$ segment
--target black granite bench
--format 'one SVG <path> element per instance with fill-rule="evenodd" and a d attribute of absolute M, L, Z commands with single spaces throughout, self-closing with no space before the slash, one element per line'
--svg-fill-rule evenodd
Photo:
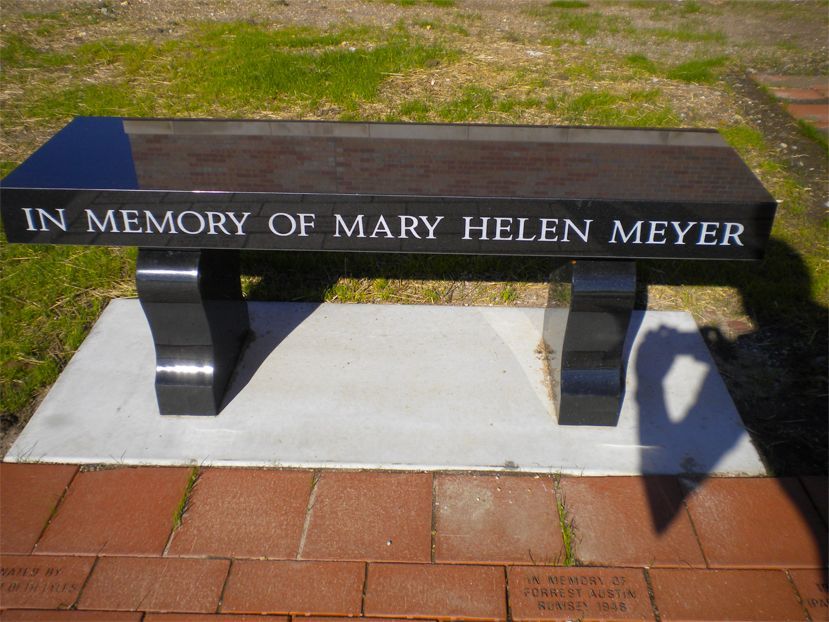
<path fill-rule="evenodd" d="M 560 377 L 554 379 L 560 424 L 615 425 L 623 389 L 622 349 L 634 301 L 636 278 L 634 259 L 756 260 L 761 257 L 771 229 L 776 203 L 747 167 L 715 131 L 463 125 L 427 125 L 285 121 L 175 120 L 76 118 L 2 181 L 2 216 L 8 240 L 16 243 L 139 246 L 136 286 L 152 332 L 157 354 L 156 389 L 161 414 L 216 415 L 248 328 L 247 308 L 241 297 L 238 249 L 555 256 L 574 259 L 571 303 L 561 357 Z"/>

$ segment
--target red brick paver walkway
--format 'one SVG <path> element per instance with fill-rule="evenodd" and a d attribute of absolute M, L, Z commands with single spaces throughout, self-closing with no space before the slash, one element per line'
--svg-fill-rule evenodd
<path fill-rule="evenodd" d="M 804 121 L 809 123 L 825 133 L 829 132 L 829 76 L 797 76 L 754 74 L 753 79 L 780 100 L 791 116 L 800 121 Z"/>
<path fill-rule="evenodd" d="M 692 480 L 669 477 L 560 477 L 534 475 L 359 472 L 205 468 L 189 490 L 190 469 L 149 467 L 93 470 L 63 465 L 0 464 L 0 621 L 30 620 L 135 622 L 289 620 L 288 616 L 314 616 L 313 621 L 362 617 L 374 619 L 549 620 L 829 620 L 826 563 L 826 478 L 715 478 Z M 174 519 L 182 506 L 187 508 L 179 527 Z"/>

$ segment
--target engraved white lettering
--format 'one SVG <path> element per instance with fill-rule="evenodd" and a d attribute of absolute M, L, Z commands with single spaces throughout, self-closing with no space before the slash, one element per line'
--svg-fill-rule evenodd
<path fill-rule="evenodd" d="M 202 233 L 206 226 L 204 218 L 201 213 L 189 210 L 180 213 L 177 218 L 177 224 L 179 229 L 184 233 L 190 235 L 197 235 Z M 187 216 L 198 223 L 198 227 L 195 229 L 188 229 L 186 225 L 187 220 Z"/>
<path fill-rule="evenodd" d="M 535 240 L 537 236 L 535 235 L 529 238 L 525 237 L 524 234 L 525 225 L 528 218 L 518 218 L 519 223 L 518 224 L 518 231 L 516 241 L 531 241 Z"/>
<path fill-rule="evenodd" d="M 94 232 L 93 224 L 97 228 L 99 232 L 105 232 L 105 231 L 117 233 L 120 232 L 115 221 L 115 214 L 113 210 L 107 210 L 102 223 L 90 209 L 85 209 L 87 216 L 87 223 L 88 225 L 87 232 Z"/>
<path fill-rule="evenodd" d="M 297 227 L 296 221 L 292 215 L 285 213 L 276 213 L 269 218 L 269 228 L 273 234 L 282 237 L 290 236 L 296 231 Z M 282 216 L 290 222 L 290 229 L 286 231 L 281 231 L 276 224 L 276 220 Z"/>
<path fill-rule="evenodd" d="M 557 229 L 558 219 L 542 218 L 540 219 L 541 225 L 541 229 L 539 237 L 539 241 L 546 242 L 554 242 L 558 241 Z M 547 233 L 551 233 L 554 237 L 547 237 Z"/>
<path fill-rule="evenodd" d="M 667 221 L 650 221 L 650 229 L 648 239 L 646 244 L 665 244 L 668 242 L 665 238 L 665 230 L 668 224 Z"/>
<path fill-rule="evenodd" d="M 415 238 L 420 239 L 420 235 L 415 231 L 418 224 L 416 217 L 408 215 L 400 215 L 399 217 L 401 233 L 399 237 L 402 239 L 407 239 L 407 231 Z"/>
<path fill-rule="evenodd" d="M 472 230 L 477 230 L 482 233 L 478 239 L 487 240 L 487 230 L 489 217 L 480 217 L 481 222 L 481 226 L 473 226 L 471 223 L 474 217 L 464 217 L 464 233 L 463 240 L 467 240 L 472 239 L 470 234 Z"/>
<path fill-rule="evenodd" d="M 717 245 L 717 240 L 716 238 L 720 224 L 716 222 L 700 222 L 700 231 L 697 245 Z"/>
<path fill-rule="evenodd" d="M 674 243 L 677 245 L 684 245 L 684 239 L 687 234 L 695 224 L 698 224 L 694 221 L 688 222 L 686 227 L 682 229 L 679 222 L 673 221 L 671 223 L 677 235 L 677 241 Z"/>
<path fill-rule="evenodd" d="M 642 220 L 636 222 L 627 233 L 625 232 L 622 224 L 618 220 L 614 220 L 614 226 L 612 235 L 609 243 L 613 244 L 617 243 L 616 238 L 617 233 L 618 233 L 623 243 L 628 243 L 635 236 L 632 243 L 641 244 L 641 236 Z"/>
<path fill-rule="evenodd" d="M 335 214 L 335 220 L 336 224 L 334 236 L 332 237 L 341 237 L 340 229 L 342 228 L 348 237 L 352 237 L 355 230 L 359 231 L 357 237 L 361 238 L 365 238 L 363 216 L 362 214 L 358 215 L 353 222 L 350 229 L 340 214 Z"/>
<path fill-rule="evenodd" d="M 576 226 L 574 222 L 569 219 L 564 219 L 564 234 L 562 240 L 564 242 L 570 242 L 569 233 L 571 230 L 582 239 L 583 242 L 588 242 L 590 224 L 593 219 L 584 219 L 584 230 L 582 231 Z"/>
<path fill-rule="evenodd" d="M 27 221 L 27 231 L 37 231 L 32 215 L 32 208 L 23 208 L 24 213 Z"/>
<path fill-rule="evenodd" d="M 65 232 L 67 231 L 67 226 L 65 214 L 65 209 L 57 209 L 58 215 L 54 216 L 44 209 L 36 208 L 36 212 L 40 222 L 40 231 L 48 231 L 50 227 L 49 223 L 53 224 Z"/>
<path fill-rule="evenodd" d="M 173 217 L 173 212 L 169 211 L 165 212 L 163 219 L 161 223 L 158 222 L 152 212 L 146 210 L 145 214 L 146 226 L 146 232 L 151 234 L 151 229 L 154 227 L 157 233 L 163 233 L 167 232 L 173 234 L 177 233 Z M 168 227 L 170 231 L 165 231 Z"/>
<path fill-rule="evenodd" d="M 435 229 L 439 223 L 443 220 L 443 216 L 436 216 L 433 224 L 430 224 L 428 216 L 419 216 L 428 230 L 428 234 L 426 239 L 436 239 L 435 233 Z"/>
<path fill-rule="evenodd" d="M 495 217 L 495 234 L 492 240 L 503 241 L 513 240 L 513 237 L 511 231 L 512 218 L 502 217 Z"/>
<path fill-rule="evenodd" d="M 224 227 L 227 217 L 224 213 L 208 211 L 206 214 L 208 218 L 208 235 L 217 235 L 217 230 L 219 230 L 226 235 L 230 235 L 229 231 Z"/>
<path fill-rule="evenodd" d="M 298 213 L 299 220 L 299 224 L 300 230 L 299 237 L 309 237 L 308 230 L 315 228 L 315 215 L 308 213 Z"/>
<path fill-rule="evenodd" d="M 729 240 L 732 239 L 738 246 L 744 246 L 739 237 L 744 231 L 744 226 L 738 223 L 726 222 L 725 225 L 725 230 L 723 234 L 723 239 L 720 245 L 729 246 L 730 244 Z"/>
<path fill-rule="evenodd" d="M 142 230 L 139 224 L 138 217 L 138 210 L 121 210 L 121 215 L 124 227 L 123 232 L 126 233 L 142 233 Z"/>
<path fill-rule="evenodd" d="M 237 231 L 235 235 L 244 235 L 243 226 L 245 222 L 250 215 L 250 212 L 243 212 L 241 219 L 237 218 L 236 213 L 234 212 L 228 212 L 229 218 L 233 221 L 237 228 Z"/>
<path fill-rule="evenodd" d="M 391 231 L 384 217 L 380 215 L 373 231 L 370 237 L 375 238 L 379 237 L 379 234 L 382 229 L 385 238 L 395 238 Z"/>

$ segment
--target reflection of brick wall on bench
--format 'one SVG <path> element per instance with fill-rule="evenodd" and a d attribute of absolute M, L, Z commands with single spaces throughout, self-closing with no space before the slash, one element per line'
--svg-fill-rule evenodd
<path fill-rule="evenodd" d="M 458 196 L 522 196 L 528 198 L 596 199 L 672 201 L 763 201 L 767 196 L 758 194 L 759 186 L 734 151 L 724 146 L 559 142 L 538 142 L 382 139 L 354 137 L 138 134 L 129 135 L 140 188 L 206 189 L 248 191 L 433 195 Z"/>

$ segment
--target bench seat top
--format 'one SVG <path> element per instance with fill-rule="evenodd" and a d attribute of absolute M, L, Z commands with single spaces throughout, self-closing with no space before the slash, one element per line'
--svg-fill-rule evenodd
<path fill-rule="evenodd" d="M 71 122 L 1 182 L 3 218 L 11 242 L 130 245 L 157 247 L 269 248 L 301 250 L 340 250 L 562 255 L 607 257 L 758 258 L 769 236 L 776 203 L 740 157 L 715 130 L 304 121 L 161 119 L 78 117 Z"/>

